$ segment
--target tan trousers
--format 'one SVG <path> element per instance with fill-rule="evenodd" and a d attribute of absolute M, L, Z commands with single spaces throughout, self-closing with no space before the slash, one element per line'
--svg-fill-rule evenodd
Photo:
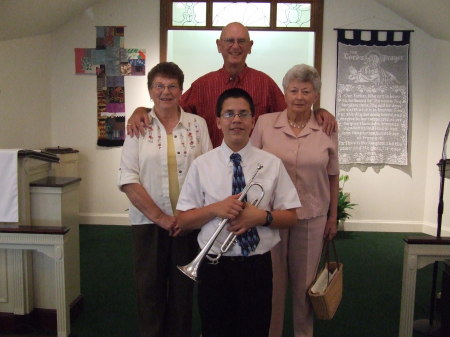
<path fill-rule="evenodd" d="M 293 315 L 294 337 L 313 337 L 313 311 L 307 293 L 309 286 L 313 282 L 320 258 L 323 242 L 323 235 L 327 219 L 325 215 L 316 218 L 305 220 L 298 220 L 297 224 L 289 229 L 280 230 L 281 242 L 272 249 L 273 281 L 272 313 L 269 337 L 281 337 L 283 332 L 286 290 L 289 282 L 292 290 L 293 302 Z"/>

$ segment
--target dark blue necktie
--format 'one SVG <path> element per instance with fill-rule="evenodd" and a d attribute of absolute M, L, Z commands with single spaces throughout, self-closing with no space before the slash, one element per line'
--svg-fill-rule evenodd
<path fill-rule="evenodd" d="M 244 188 L 246 184 L 245 179 L 240 162 L 241 162 L 241 157 L 238 153 L 234 153 L 229 157 L 233 162 L 233 168 L 232 191 L 233 195 L 240 193 Z M 255 250 L 260 240 L 258 233 L 255 227 L 253 227 L 246 232 L 247 233 L 242 234 L 237 237 L 238 244 L 240 245 L 243 256 L 248 256 L 250 252 Z M 245 197 L 242 201 L 246 201 Z"/>

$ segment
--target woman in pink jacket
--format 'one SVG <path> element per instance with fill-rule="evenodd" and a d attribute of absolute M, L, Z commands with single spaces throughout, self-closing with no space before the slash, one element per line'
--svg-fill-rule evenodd
<path fill-rule="evenodd" d="M 324 238 L 330 241 L 337 233 L 337 206 L 339 183 L 338 143 L 336 131 L 329 136 L 321 130 L 312 112 L 312 107 L 319 97 L 321 84 L 320 76 L 315 68 L 303 64 L 295 66 L 289 70 L 283 79 L 283 87 L 287 110 L 260 116 L 253 131 L 251 139 L 254 145 L 278 156 L 283 162 L 298 192 L 302 207 L 297 209 L 297 224 L 288 229 L 280 230 L 281 242 L 272 249 L 273 277 L 273 293 L 270 337 L 282 337 L 286 289 L 289 281 L 292 289 L 294 330 L 295 337 L 313 337 L 313 311 L 307 295 L 307 290 L 314 278 L 319 262 Z"/>

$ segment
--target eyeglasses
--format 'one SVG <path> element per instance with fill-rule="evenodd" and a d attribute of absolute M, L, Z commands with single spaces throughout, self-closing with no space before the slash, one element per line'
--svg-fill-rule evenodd
<path fill-rule="evenodd" d="M 233 43 L 237 43 L 240 47 L 241 46 L 245 45 L 248 41 L 248 40 L 242 38 L 238 39 L 231 38 L 227 38 L 225 39 L 221 39 L 227 46 L 231 46 L 235 44 Z"/>
<path fill-rule="evenodd" d="M 252 117 L 252 116 L 251 112 L 247 111 L 244 111 L 239 113 L 235 113 L 231 111 L 227 111 L 222 114 L 221 113 L 221 117 L 225 118 L 226 119 L 233 119 L 237 116 L 240 118 L 248 118 Z"/>
<path fill-rule="evenodd" d="M 178 86 L 173 84 L 167 85 L 167 86 L 161 83 L 156 83 L 152 85 L 152 88 L 157 91 L 161 92 L 165 90 L 166 87 L 171 93 L 175 92 L 180 89 L 179 88 Z"/>

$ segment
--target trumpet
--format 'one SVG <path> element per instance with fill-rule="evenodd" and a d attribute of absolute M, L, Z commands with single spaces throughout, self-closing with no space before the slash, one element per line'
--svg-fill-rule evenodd
<path fill-rule="evenodd" d="M 221 256 L 232 248 L 236 242 L 237 235 L 231 232 L 222 244 L 220 248 L 220 251 L 216 257 L 211 257 L 207 255 L 216 241 L 219 235 L 228 223 L 230 219 L 222 219 L 218 227 L 207 242 L 202 250 L 198 254 L 189 264 L 182 266 L 177 266 L 178 269 L 194 281 L 198 281 L 198 270 L 205 257 L 213 264 L 217 264 Z M 257 183 L 253 183 L 253 181 L 258 172 L 264 167 L 258 163 L 257 168 L 250 180 L 242 191 L 238 200 L 241 201 L 245 198 L 249 190 L 255 186 L 259 187 L 261 190 L 260 196 L 252 202 L 252 205 L 257 206 L 264 196 L 264 190 L 261 184 Z"/>

